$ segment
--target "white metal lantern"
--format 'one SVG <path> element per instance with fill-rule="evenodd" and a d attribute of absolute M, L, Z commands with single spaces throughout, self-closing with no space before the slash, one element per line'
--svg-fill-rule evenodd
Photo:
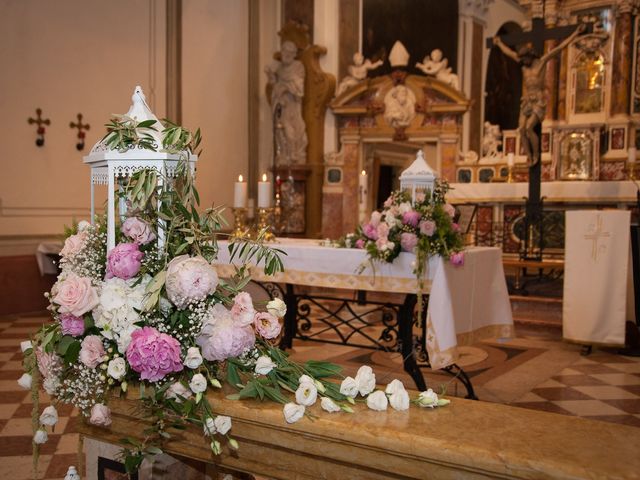
<path fill-rule="evenodd" d="M 415 203 L 417 194 L 422 193 L 429 196 L 433 193 L 436 177 L 434 170 L 428 165 L 424 158 L 423 151 L 418 149 L 415 161 L 400 175 L 400 182 L 401 190 L 406 190 L 411 193 L 412 202 Z"/>
<path fill-rule="evenodd" d="M 95 185 L 106 185 L 108 190 L 107 201 L 107 252 L 115 247 L 115 187 L 122 189 L 127 180 L 136 172 L 145 169 L 152 169 L 158 172 L 158 185 L 161 186 L 165 179 L 175 178 L 178 164 L 181 158 L 187 158 L 193 174 L 198 157 L 186 151 L 178 153 L 169 153 L 162 150 L 162 125 L 147 105 L 145 97 L 141 87 L 136 85 L 132 98 L 133 103 L 126 115 L 140 122 L 153 119 L 158 122 L 156 127 L 159 131 L 149 131 L 154 139 L 154 147 L 157 151 L 138 147 L 122 152 L 109 148 L 102 139 L 96 143 L 89 154 L 83 158 L 84 162 L 91 167 L 90 181 L 91 187 L 91 222 L 94 223 L 95 213 Z M 157 228 L 157 240 L 159 248 L 163 246 L 165 237 L 163 225 L 159 224 Z M 126 203 L 121 198 L 118 207 L 121 222 L 126 214 Z"/>

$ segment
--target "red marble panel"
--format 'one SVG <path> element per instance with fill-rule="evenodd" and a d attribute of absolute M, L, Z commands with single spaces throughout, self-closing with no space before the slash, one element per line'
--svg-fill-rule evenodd
<path fill-rule="evenodd" d="M 511 232 L 514 221 L 524 213 L 524 207 L 517 205 L 510 206 L 504 205 L 504 225 L 503 248 L 504 253 L 518 253 L 520 248 L 520 243 L 513 238 Z"/>
<path fill-rule="evenodd" d="M 342 193 L 332 192 L 323 194 L 322 217 L 322 234 L 323 238 L 337 239 L 343 235 L 342 227 L 343 223 Z"/>
<path fill-rule="evenodd" d="M 626 166 L 624 161 L 617 161 L 615 162 L 601 162 L 600 165 L 599 179 L 607 181 L 622 180 L 626 179 Z"/>
<path fill-rule="evenodd" d="M 480 206 L 477 211 L 476 234 L 476 245 L 492 245 L 493 229 L 493 206 Z"/>

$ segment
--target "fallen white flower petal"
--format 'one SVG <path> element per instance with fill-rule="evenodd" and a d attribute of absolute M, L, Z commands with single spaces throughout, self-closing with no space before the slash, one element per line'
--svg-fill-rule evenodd
<path fill-rule="evenodd" d="M 321 405 L 322 409 L 330 413 L 337 412 L 341 411 L 341 409 L 333 400 L 328 397 L 323 397 L 321 401 Z"/>
<path fill-rule="evenodd" d="M 370 394 L 367 398 L 367 405 L 370 409 L 378 411 L 383 411 L 387 410 L 388 404 L 388 400 L 386 394 L 382 391 L 378 390 Z"/>
<path fill-rule="evenodd" d="M 305 407 L 302 405 L 298 405 L 294 403 L 287 403 L 283 408 L 283 412 L 285 419 L 288 423 L 294 423 L 301 419 L 304 415 L 305 411 Z"/>
<path fill-rule="evenodd" d="M 23 388 L 27 390 L 31 389 L 32 381 L 32 376 L 26 373 L 24 373 L 17 381 L 18 384 Z"/>

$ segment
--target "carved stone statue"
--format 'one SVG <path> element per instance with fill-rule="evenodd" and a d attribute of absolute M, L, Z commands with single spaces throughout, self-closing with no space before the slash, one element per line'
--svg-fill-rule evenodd
<path fill-rule="evenodd" d="M 305 123 L 302 116 L 302 101 L 304 93 L 305 68 L 301 62 L 295 59 L 297 52 L 297 46 L 292 41 L 285 41 L 281 48 L 281 61 L 267 67 L 265 71 L 268 77 L 268 83 L 272 87 L 271 96 L 271 104 L 274 122 L 276 157 L 277 164 L 302 164 L 306 163 L 307 136 Z"/>
<path fill-rule="evenodd" d="M 441 49 L 434 49 L 430 55 L 425 56 L 422 63 L 416 63 L 416 68 L 417 68 L 427 75 L 435 76 L 439 80 L 449 85 L 459 91 L 459 83 L 457 74 L 451 72 L 451 67 L 448 67 L 448 60 L 444 58 Z"/>
<path fill-rule="evenodd" d="M 385 110 L 384 113 L 384 120 L 394 128 L 400 128 L 407 127 L 411 122 L 415 116 L 415 107 L 416 99 L 415 94 L 404 85 L 397 85 L 390 90 L 384 97 Z"/>
<path fill-rule="evenodd" d="M 482 149 L 483 157 L 496 157 L 498 154 L 498 150 L 502 143 L 502 134 L 499 125 L 494 125 L 487 121 L 488 122 L 484 122 L 484 132 L 482 144 Z"/>
<path fill-rule="evenodd" d="M 345 76 L 340 83 L 337 90 L 336 96 L 339 96 L 349 88 L 356 85 L 366 78 L 369 70 L 373 70 L 379 67 L 383 64 L 382 59 L 372 63 L 369 59 L 365 59 L 361 52 L 356 52 L 353 56 L 353 64 L 348 67 L 349 75 Z"/>
<path fill-rule="evenodd" d="M 519 128 L 522 143 L 530 166 L 534 165 L 539 159 L 540 140 L 533 129 L 544 119 L 546 109 L 545 74 L 546 63 L 553 57 L 558 54 L 572 42 L 585 30 L 585 25 L 580 25 L 574 32 L 554 48 L 540 58 L 530 46 L 521 47 L 517 53 L 502 42 L 498 35 L 493 38 L 494 44 L 508 57 L 519 63 L 522 69 L 523 88 L 520 107 Z"/>

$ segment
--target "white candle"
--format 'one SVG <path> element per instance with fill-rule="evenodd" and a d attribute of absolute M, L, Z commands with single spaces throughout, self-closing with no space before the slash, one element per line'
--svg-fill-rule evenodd
<path fill-rule="evenodd" d="M 514 155 L 513 153 L 509 153 L 507 156 L 507 164 L 509 168 L 513 167 L 515 162 Z"/>
<path fill-rule="evenodd" d="M 262 181 L 258 182 L 258 208 L 267 208 L 271 207 L 272 195 L 272 187 L 271 182 L 267 181 L 267 175 L 265 172 L 262 176 Z"/>
<path fill-rule="evenodd" d="M 632 164 L 631 165 L 635 164 L 637 155 L 637 151 L 636 147 L 630 147 L 628 150 L 628 164 Z"/>
<path fill-rule="evenodd" d="M 247 182 L 243 182 L 243 176 L 239 174 L 238 180 L 235 184 L 234 191 L 234 199 L 233 208 L 246 208 L 247 198 L 247 191 L 248 186 Z"/>
<path fill-rule="evenodd" d="M 366 215 L 368 195 L 368 176 L 365 170 L 362 170 L 359 176 L 359 222 L 364 223 L 366 219 Z"/>

